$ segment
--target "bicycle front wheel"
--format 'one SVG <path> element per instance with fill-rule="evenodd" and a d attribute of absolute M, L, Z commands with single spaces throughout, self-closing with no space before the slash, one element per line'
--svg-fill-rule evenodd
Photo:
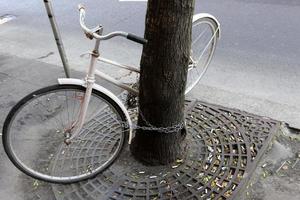
<path fill-rule="evenodd" d="M 198 19 L 193 18 L 192 31 L 192 41 L 191 46 L 190 59 L 188 69 L 188 73 L 185 93 L 187 94 L 200 80 L 206 72 L 209 65 L 214 54 L 217 42 L 218 28 L 218 23 L 214 19 L 207 17 L 203 17 Z"/>
<path fill-rule="evenodd" d="M 124 144 L 125 136 L 128 132 L 124 123 L 126 119 L 125 115 L 121 109 L 110 97 L 99 91 L 93 90 L 87 112 L 85 122 L 78 136 L 71 140 L 70 144 L 65 143 L 65 135 L 71 131 L 78 118 L 80 108 L 82 104 L 85 92 L 85 87 L 74 85 L 54 85 L 34 92 L 24 98 L 15 106 L 11 110 L 5 121 L 3 129 L 3 142 L 4 148 L 8 156 L 15 166 L 28 175 L 37 179 L 54 183 L 72 183 L 90 178 L 107 168 L 117 157 Z"/>

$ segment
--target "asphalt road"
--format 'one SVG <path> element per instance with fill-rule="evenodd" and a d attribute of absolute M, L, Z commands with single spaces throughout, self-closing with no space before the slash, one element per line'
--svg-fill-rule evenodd
<path fill-rule="evenodd" d="M 300 2 L 296 0 L 205 0 L 196 0 L 196 6 L 195 13 L 206 12 L 213 14 L 220 20 L 222 31 L 222 37 L 220 41 L 213 61 L 207 74 L 193 91 L 191 96 L 204 100 L 226 106 L 233 107 L 288 122 L 292 126 L 300 128 L 300 96 L 299 92 L 300 84 L 298 80 L 300 73 L 300 23 Z M 58 22 L 60 26 L 68 57 L 73 69 L 83 70 L 88 61 L 79 57 L 81 53 L 92 47 L 92 43 L 86 40 L 79 27 L 78 19 L 77 4 L 83 2 L 87 8 L 87 24 L 92 25 L 100 23 L 105 26 L 105 32 L 116 30 L 122 30 L 135 33 L 143 36 L 146 7 L 146 2 L 120 2 L 116 0 L 59 0 L 53 2 Z M 16 19 L 0 26 L 0 54 L 16 55 L 22 58 L 34 59 L 51 64 L 61 65 L 51 31 L 42 0 L 32 0 L 22 2 L 18 0 L 5 0 L 0 2 L 0 15 L 9 14 L 15 15 Z M 122 39 L 114 39 L 102 44 L 105 56 L 125 63 L 138 65 L 142 47 Z M 119 70 L 115 74 L 120 74 Z"/>

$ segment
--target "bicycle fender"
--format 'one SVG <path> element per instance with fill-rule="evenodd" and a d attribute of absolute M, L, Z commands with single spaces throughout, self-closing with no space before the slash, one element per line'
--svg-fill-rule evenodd
<path fill-rule="evenodd" d="M 130 130 L 129 131 L 129 139 L 128 143 L 131 144 L 131 142 L 133 135 L 133 131 L 132 133 L 133 128 L 131 119 L 127 110 L 124 105 L 117 96 L 105 88 L 97 84 L 94 84 L 92 88 L 103 93 L 110 97 L 113 101 L 114 100 L 124 113 L 127 119 Z M 60 85 L 68 84 L 79 85 L 85 87 L 86 87 L 86 82 L 83 80 L 71 78 L 60 78 L 59 77 L 58 82 Z"/>
<path fill-rule="evenodd" d="M 208 13 L 200 13 L 193 16 L 193 22 L 201 18 L 209 18 L 216 22 L 217 23 L 218 29 L 217 36 L 219 40 L 221 37 L 221 29 L 220 24 L 216 17 L 215 17 L 212 15 Z"/>

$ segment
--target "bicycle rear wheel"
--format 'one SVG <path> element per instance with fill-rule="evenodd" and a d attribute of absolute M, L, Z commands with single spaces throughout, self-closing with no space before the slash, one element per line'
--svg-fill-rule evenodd
<path fill-rule="evenodd" d="M 99 91 L 93 90 L 84 125 L 78 136 L 73 139 L 69 145 L 65 144 L 65 134 L 70 132 L 71 128 L 76 122 L 83 99 L 85 91 L 85 87 L 74 85 L 56 85 L 41 89 L 32 93 L 24 98 L 15 106 L 11 110 L 5 121 L 3 129 L 3 142 L 4 148 L 9 158 L 17 168 L 33 178 L 54 183 L 72 183 L 90 178 L 107 168 L 117 157 L 124 144 L 125 138 L 128 132 L 124 125 L 126 121 L 125 115 L 120 108 L 110 97 Z"/>
<path fill-rule="evenodd" d="M 203 17 L 198 19 L 193 18 L 192 31 L 192 40 L 191 47 L 190 60 L 188 69 L 188 73 L 185 94 L 187 94 L 200 80 L 206 72 L 209 65 L 214 54 L 217 42 L 218 28 L 218 23 L 214 19 L 207 17 Z"/>

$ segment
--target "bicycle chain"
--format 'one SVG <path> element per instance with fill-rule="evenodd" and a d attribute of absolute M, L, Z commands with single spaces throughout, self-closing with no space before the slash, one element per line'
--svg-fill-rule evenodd
<path fill-rule="evenodd" d="M 140 110 L 138 112 L 141 117 L 141 119 L 145 122 L 147 126 L 140 126 L 136 125 L 135 129 L 140 129 L 145 130 L 156 131 L 162 133 L 176 133 L 185 127 L 185 122 L 182 122 L 172 126 L 166 127 L 157 127 L 153 125 L 148 121 L 146 119 Z"/>
<path fill-rule="evenodd" d="M 136 124 L 132 124 L 132 126 L 130 127 L 127 121 L 121 121 L 120 123 L 122 127 L 126 128 L 131 128 L 137 130 L 137 129 L 149 131 L 155 131 L 161 133 L 176 133 L 184 128 L 186 124 L 185 122 L 182 122 L 172 126 L 164 127 L 157 127 L 153 125 L 148 121 L 145 118 L 141 111 L 137 111 L 137 108 L 133 108 L 135 109 L 130 109 L 131 112 L 138 112 L 141 117 L 141 119 L 145 122 L 147 126 L 140 126 Z"/>
<path fill-rule="evenodd" d="M 155 131 L 161 133 L 176 133 L 184 128 L 186 124 L 185 122 L 182 122 L 172 126 L 166 127 L 157 127 L 153 125 L 148 121 L 146 119 L 143 114 L 139 109 L 138 111 L 138 102 L 139 104 L 138 98 L 137 96 L 132 94 L 133 93 L 127 93 L 125 101 L 130 111 L 138 113 L 138 114 L 145 123 L 148 126 L 140 126 L 136 124 L 133 124 L 131 128 L 137 130 L 137 129 L 149 131 Z M 137 89 L 139 85 L 138 82 L 138 78 L 135 83 L 131 86 Z M 126 128 L 130 128 L 129 127 L 127 122 L 121 122 L 122 126 Z"/>

